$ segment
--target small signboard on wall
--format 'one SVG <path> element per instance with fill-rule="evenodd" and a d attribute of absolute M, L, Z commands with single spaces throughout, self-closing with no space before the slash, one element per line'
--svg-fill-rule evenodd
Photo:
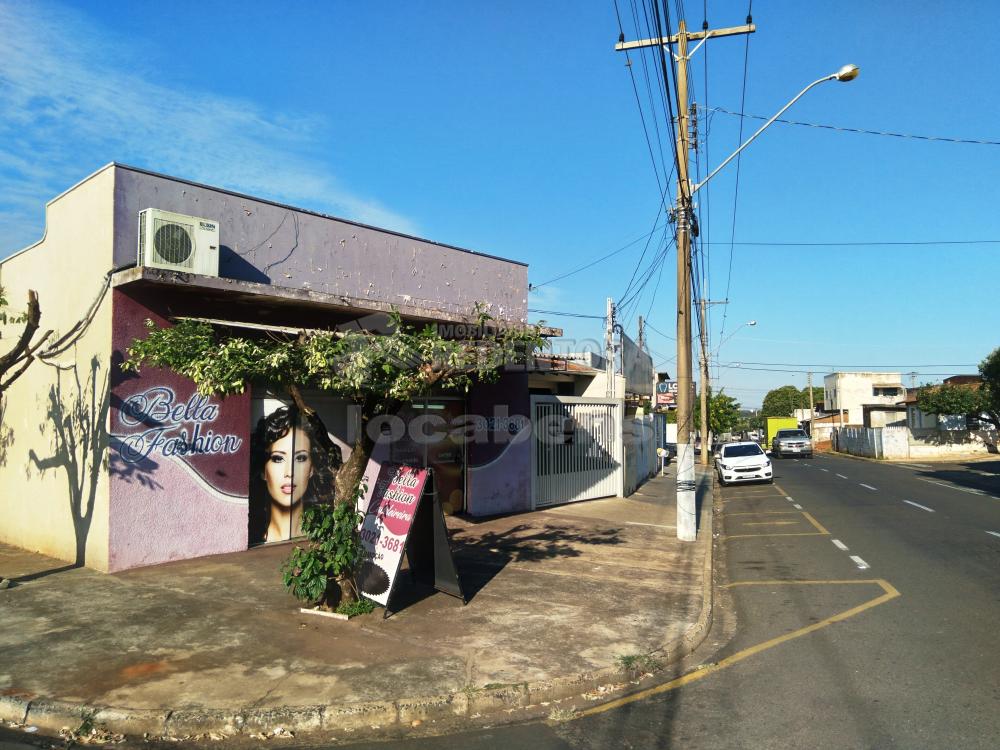
<path fill-rule="evenodd" d="M 431 471 L 395 463 L 381 463 L 370 459 L 363 478 L 365 493 L 358 501 L 358 512 L 364 515 L 360 524 L 360 536 L 364 551 L 363 561 L 357 578 L 359 593 L 384 607 L 388 616 L 389 602 L 397 581 L 404 551 L 407 555 L 412 579 L 425 581 L 439 590 L 464 599 L 450 547 L 443 512 L 432 487 Z"/>
<path fill-rule="evenodd" d="M 656 402 L 657 406 L 667 406 L 671 408 L 676 407 L 676 397 L 678 388 L 677 381 L 664 380 L 656 383 Z"/>

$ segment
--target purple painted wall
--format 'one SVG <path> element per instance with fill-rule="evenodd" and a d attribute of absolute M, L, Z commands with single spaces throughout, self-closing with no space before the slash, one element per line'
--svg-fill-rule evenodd
<path fill-rule="evenodd" d="M 496 383 L 476 385 L 469 393 L 467 399 L 469 414 L 483 417 L 485 421 L 469 443 L 467 456 L 469 497 L 468 512 L 476 517 L 531 510 L 531 452 L 533 445 L 530 426 L 530 399 L 527 374 L 522 372 L 504 372 Z"/>
<path fill-rule="evenodd" d="M 250 394 L 219 399 L 199 397 L 190 381 L 167 371 L 145 367 L 140 374 L 123 374 L 118 366 L 131 340 L 144 335 L 143 320 L 150 318 L 163 327 L 170 323 L 145 303 L 118 289 L 113 289 L 112 373 L 110 421 L 110 494 L 109 571 L 243 549 L 247 548 L 248 512 Z"/>
<path fill-rule="evenodd" d="M 441 309 L 458 314 L 468 314 L 476 302 L 489 302 L 491 314 L 500 319 L 519 322 L 527 319 L 527 265 L 284 206 L 278 204 L 117 165 L 116 169 L 114 262 L 117 268 L 136 261 L 138 213 L 151 207 L 218 221 L 220 225 L 220 276 L 390 303 L 404 311 L 411 305 Z"/>

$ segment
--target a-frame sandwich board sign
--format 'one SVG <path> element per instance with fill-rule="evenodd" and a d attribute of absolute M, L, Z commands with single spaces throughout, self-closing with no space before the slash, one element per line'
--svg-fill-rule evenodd
<path fill-rule="evenodd" d="M 443 513 L 435 493 L 430 470 L 370 460 L 362 481 L 366 491 L 358 500 L 358 512 L 364 515 L 359 525 L 364 557 L 357 577 L 359 593 L 384 607 L 386 618 L 390 612 L 389 603 L 397 582 L 404 550 L 409 560 L 412 580 L 428 583 L 441 591 L 465 600 L 452 555 Z"/>

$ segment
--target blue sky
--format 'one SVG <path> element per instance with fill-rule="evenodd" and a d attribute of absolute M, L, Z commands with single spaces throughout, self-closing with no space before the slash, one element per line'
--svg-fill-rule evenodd
<path fill-rule="evenodd" d="M 530 308 L 602 316 L 606 297 L 621 299 L 643 251 L 643 241 L 584 271 L 552 283 L 543 283 L 648 234 L 658 220 L 659 191 L 624 57 L 612 49 L 620 31 L 613 2 L 210 3 L 0 2 L 0 185 L 0 257 L 41 237 L 45 202 L 112 159 L 527 262 L 533 284 Z M 817 381 L 833 368 L 916 370 L 918 383 L 969 370 L 1000 343 L 1000 244 L 788 246 L 733 245 L 735 241 L 832 243 L 1000 240 L 1000 146 L 932 142 L 776 124 L 744 152 L 735 201 L 735 162 L 700 192 L 708 298 L 731 300 L 712 309 L 710 333 L 718 355 L 717 384 L 752 408 L 772 386 L 805 384 L 806 374 L 771 370 L 813 370 Z M 811 3 L 757 0 L 752 9 L 758 31 L 749 40 L 745 112 L 769 116 L 809 82 L 852 61 L 863 68 L 857 81 L 819 85 L 786 114 L 789 119 L 870 130 L 1000 141 L 1000 96 L 994 77 L 1000 51 L 992 2 L 869 2 Z M 739 112 L 746 41 L 736 37 L 710 41 L 693 59 L 693 98 L 698 104 Z M 673 373 L 674 325 L 675 255 L 671 249 L 623 321 L 634 339 L 636 313 L 649 314 L 654 360 Z M 718 111 L 700 122 L 709 135 L 698 162 L 715 166 L 738 145 L 738 118 Z M 700 28 L 706 10 L 712 28 L 744 23 L 747 2 L 671 2 L 683 6 L 689 27 Z M 600 337 L 600 320 L 537 314 L 576 340 Z M 627 39 L 636 37 L 629 0 L 620 0 Z M 642 277 L 663 236 L 660 228 L 639 270 Z M 633 70 L 645 97 L 642 60 L 633 53 Z"/>

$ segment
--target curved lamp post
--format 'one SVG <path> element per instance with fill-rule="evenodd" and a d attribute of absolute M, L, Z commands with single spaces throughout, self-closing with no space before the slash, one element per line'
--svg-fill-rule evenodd
<path fill-rule="evenodd" d="M 809 84 L 767 121 L 729 156 L 720 164 L 702 181 L 691 187 L 688 195 L 692 195 L 699 190 L 734 158 L 739 154 L 765 130 L 773 123 L 808 91 L 821 83 L 832 80 L 846 82 L 855 79 L 861 70 L 857 65 L 849 64 L 844 66 L 834 73 L 820 78 Z"/>
<path fill-rule="evenodd" d="M 808 91 L 819 84 L 832 80 L 847 82 L 857 77 L 860 71 L 858 65 L 848 64 L 833 73 L 818 79 L 807 85 L 700 182 L 692 186 L 686 163 L 683 172 L 685 184 L 678 183 L 678 199 L 680 214 L 677 225 L 678 289 L 679 305 L 677 343 L 677 379 L 682 389 L 692 382 L 691 362 L 690 299 L 690 236 L 686 216 L 691 207 L 692 197 Z M 677 505 L 677 537 L 685 542 L 696 539 L 694 450 L 689 441 L 689 431 L 693 413 L 691 400 L 686 393 L 678 401 L 681 408 L 678 414 Z M 679 111 L 687 111 L 686 78 L 682 94 L 678 91 Z M 687 152 L 687 132 L 682 129 L 677 152 Z M 686 44 L 681 45 L 681 57 L 686 59 Z M 686 129 L 686 120 L 681 119 L 681 127 Z M 707 462 L 707 455 L 703 453 L 703 461 Z M 703 441 L 708 439 L 706 428 Z"/>

